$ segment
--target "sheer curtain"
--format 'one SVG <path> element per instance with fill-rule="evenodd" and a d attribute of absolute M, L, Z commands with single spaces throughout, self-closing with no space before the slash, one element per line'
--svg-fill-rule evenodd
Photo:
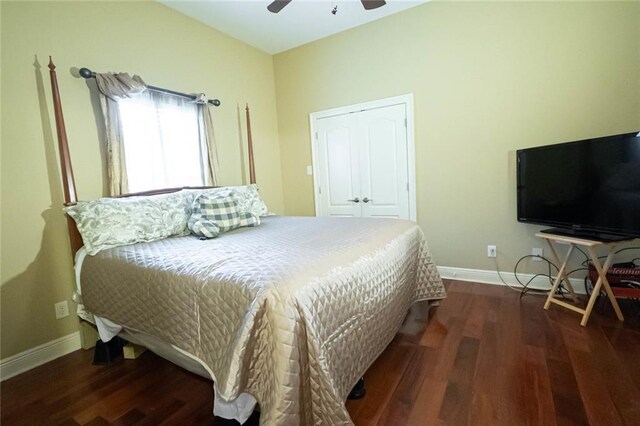
<path fill-rule="evenodd" d="M 217 185 L 218 161 L 213 126 L 205 94 L 196 95 L 196 100 L 149 90 L 139 76 L 130 77 L 127 73 L 115 74 L 97 74 L 96 78 L 100 92 L 101 104 L 106 128 L 107 160 L 110 195 L 117 195 L 154 189 L 187 186 Z"/>
<path fill-rule="evenodd" d="M 187 186 L 200 186 L 208 184 L 212 179 L 208 176 L 210 168 L 206 140 L 199 117 L 198 104 L 191 99 L 149 91 L 137 96 L 119 101 L 120 115 L 125 142 L 124 147 L 129 192 L 137 192 L 151 189 Z"/>

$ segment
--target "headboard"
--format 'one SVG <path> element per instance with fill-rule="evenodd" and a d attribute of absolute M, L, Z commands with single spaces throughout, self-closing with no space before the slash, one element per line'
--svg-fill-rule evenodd
<path fill-rule="evenodd" d="M 60 162 L 64 193 L 64 206 L 74 205 L 78 200 L 73 169 L 69 149 L 64 119 L 60 97 L 55 66 L 50 55 L 49 65 L 52 93 L 57 133 Z M 248 142 L 248 154 L 250 178 L 250 184 L 256 183 L 254 160 L 249 110 L 248 103 L 246 109 L 247 132 Z M 83 245 L 82 239 L 80 234 L 73 219 L 67 215 L 68 231 L 73 256 Z M 183 189 L 203 189 L 212 187 L 182 187 L 178 188 L 165 188 L 135 193 L 124 194 L 116 197 L 123 197 L 153 195 L 164 194 L 179 191 Z"/>

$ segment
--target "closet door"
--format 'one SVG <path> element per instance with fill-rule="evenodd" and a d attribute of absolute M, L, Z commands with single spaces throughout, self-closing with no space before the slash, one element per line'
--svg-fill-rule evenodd
<path fill-rule="evenodd" d="M 357 121 L 354 113 L 324 118 L 316 120 L 317 162 L 318 170 L 316 170 L 319 184 L 318 190 L 319 216 L 361 216 L 362 208 L 360 182 L 359 159 L 357 135 Z"/>
<path fill-rule="evenodd" d="M 404 104 L 390 106 L 363 111 L 353 115 L 357 115 L 360 182 L 360 197 L 362 208 L 362 215 L 366 217 L 384 217 L 406 219 L 410 219 L 409 206 L 408 160 L 407 141 L 406 112 Z"/>

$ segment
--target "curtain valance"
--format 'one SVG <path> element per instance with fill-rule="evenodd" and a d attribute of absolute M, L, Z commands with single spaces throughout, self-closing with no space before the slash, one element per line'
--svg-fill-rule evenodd
<path fill-rule="evenodd" d="M 131 76 L 127 73 L 96 73 L 96 80 L 98 88 L 103 95 L 116 102 L 121 99 L 129 98 L 146 90 L 147 86 L 143 80 L 137 75 Z"/>

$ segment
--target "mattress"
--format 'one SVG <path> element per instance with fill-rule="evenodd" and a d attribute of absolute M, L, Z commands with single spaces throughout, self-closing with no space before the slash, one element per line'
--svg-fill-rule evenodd
<path fill-rule="evenodd" d="M 444 298 L 445 292 L 421 229 L 413 222 L 389 219 L 268 217 L 260 227 L 235 230 L 216 239 L 203 241 L 189 236 L 113 248 L 85 258 L 81 269 L 82 299 L 87 311 L 130 329 L 150 334 L 201 360 L 212 373 L 218 397 L 230 402 L 245 392 L 254 396 L 260 404 L 262 425 L 352 424 L 344 404 L 349 391 L 395 335 L 411 303 L 418 300 Z"/>

